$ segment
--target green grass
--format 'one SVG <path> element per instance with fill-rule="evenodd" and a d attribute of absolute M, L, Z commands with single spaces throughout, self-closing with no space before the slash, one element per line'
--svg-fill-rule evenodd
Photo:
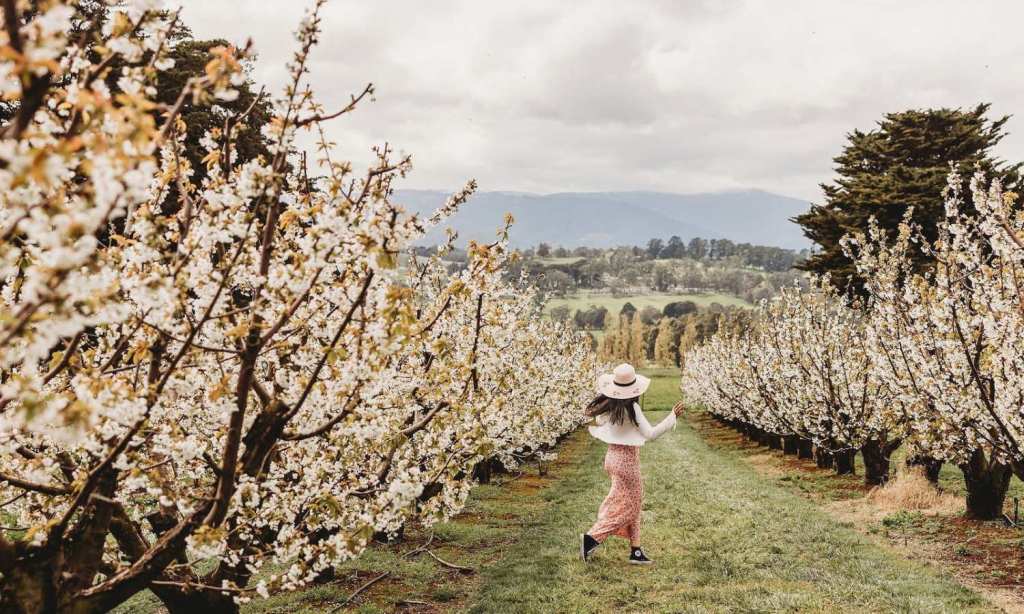
<path fill-rule="evenodd" d="M 578 561 L 578 535 L 590 525 L 609 484 L 601 465 L 605 447 L 581 429 L 567 439 L 547 478 L 538 478 L 536 466 L 508 484 L 477 487 L 459 518 L 434 527 L 433 551 L 445 560 L 475 569 L 470 575 L 449 569 L 422 555 L 411 558 L 401 556 L 422 544 L 427 532 L 415 529 L 401 545 L 376 547 L 339 570 L 334 583 L 249 604 L 242 612 L 303 614 L 329 611 L 367 580 L 386 570 L 393 574 L 367 591 L 345 612 L 429 611 L 490 613 L 607 612 L 987 612 L 998 611 L 944 574 L 904 559 L 831 519 L 810 501 L 782 485 L 766 481 L 737 455 L 710 448 L 685 421 L 660 440 L 644 447 L 641 454 L 647 493 L 643 514 L 643 542 L 656 565 L 646 568 L 627 565 L 628 549 L 625 541 L 614 537 L 601 547 L 590 565 Z M 677 369 L 644 369 L 654 381 L 643 400 L 652 423 L 679 398 Z M 122 611 L 152 612 L 152 607 Z"/>
<path fill-rule="evenodd" d="M 717 302 L 724 306 L 740 306 L 751 307 L 749 303 L 740 298 L 730 295 L 717 293 L 703 294 L 662 294 L 654 293 L 622 297 L 614 297 L 609 294 L 593 293 L 581 293 L 576 295 L 563 298 L 551 298 L 545 306 L 546 311 L 562 305 L 568 306 L 572 315 L 577 309 L 584 310 L 593 305 L 606 307 L 612 316 L 617 315 L 625 303 L 630 302 L 638 309 L 642 309 L 647 306 L 652 306 L 661 310 L 669 303 L 679 301 L 692 301 L 703 308 Z"/>
<path fill-rule="evenodd" d="M 783 488 L 767 483 L 742 461 L 709 448 L 688 425 L 682 424 L 665 438 L 642 448 L 646 493 L 643 540 L 656 565 L 648 569 L 626 565 L 626 542 L 614 538 L 602 546 L 591 565 L 578 562 L 575 541 L 591 522 L 608 485 L 600 465 L 605 446 L 592 441 L 581 452 L 582 462 L 567 464 L 565 477 L 543 493 L 550 504 L 533 528 L 516 541 L 504 558 L 485 569 L 479 593 L 471 600 L 471 612 L 857 612 L 985 612 L 997 610 L 947 576 L 901 558 L 832 520 L 811 502 Z M 649 410 L 667 407 L 677 398 L 674 372 L 659 369 L 645 402 Z"/>
<path fill-rule="evenodd" d="M 671 408 L 680 398 L 680 383 L 679 370 L 675 368 L 642 368 L 639 373 L 651 378 L 652 382 L 642 399 L 642 404 L 645 409 L 664 409 Z"/>

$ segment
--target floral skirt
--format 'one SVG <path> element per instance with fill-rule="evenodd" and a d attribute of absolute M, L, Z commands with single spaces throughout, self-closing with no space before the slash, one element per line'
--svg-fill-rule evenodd
<path fill-rule="evenodd" d="M 643 497 L 643 485 L 639 461 L 639 446 L 609 444 L 603 467 L 611 478 L 611 490 L 600 506 L 597 521 L 587 533 L 599 542 L 603 542 L 608 536 L 615 535 L 629 539 L 632 545 L 639 545 L 640 520 Z"/>

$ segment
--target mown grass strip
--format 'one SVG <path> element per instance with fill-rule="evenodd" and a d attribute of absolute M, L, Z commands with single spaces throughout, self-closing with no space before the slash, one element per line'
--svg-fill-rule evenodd
<path fill-rule="evenodd" d="M 576 538 L 588 526 L 608 484 L 600 465 L 604 447 L 594 442 L 580 450 L 580 462 L 564 465 L 565 475 L 541 495 L 548 505 L 535 526 L 514 543 L 504 558 L 484 570 L 479 592 L 471 600 L 471 612 L 783 612 L 988 612 L 996 609 L 940 572 L 895 556 L 836 522 L 804 498 L 762 480 L 758 474 L 737 459 L 710 449 L 691 428 L 682 423 L 673 433 L 643 449 L 641 456 L 646 478 L 644 542 L 657 565 L 646 569 L 627 565 L 627 545 L 618 539 L 607 543 L 589 566 L 577 561 Z M 666 406 L 675 397 L 671 373 L 660 373 L 647 400 L 649 409 Z"/>

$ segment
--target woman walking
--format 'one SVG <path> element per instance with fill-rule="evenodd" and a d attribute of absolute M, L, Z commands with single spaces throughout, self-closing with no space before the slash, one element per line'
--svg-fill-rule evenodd
<path fill-rule="evenodd" d="M 676 425 L 676 418 L 684 411 L 682 402 L 677 403 L 672 412 L 653 428 L 644 415 L 637 401 L 650 385 L 650 379 L 637 374 L 630 364 L 621 364 L 610 374 L 604 374 L 598 378 L 598 396 L 587 406 L 587 415 L 595 419 L 596 425 L 588 428 L 592 436 L 609 444 L 603 466 L 612 479 L 611 490 L 599 508 L 597 521 L 581 538 L 581 558 L 586 562 L 597 547 L 608 537 L 614 535 L 628 539 L 630 543 L 630 563 L 644 565 L 653 563 L 641 549 L 639 535 L 643 493 L 643 485 L 639 462 L 639 447 L 648 441 L 655 439 Z"/>

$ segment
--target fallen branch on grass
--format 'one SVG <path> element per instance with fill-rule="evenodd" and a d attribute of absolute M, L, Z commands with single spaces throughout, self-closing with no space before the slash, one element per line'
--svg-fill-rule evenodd
<path fill-rule="evenodd" d="M 379 581 L 389 576 L 392 572 L 385 572 L 368 581 L 357 589 L 343 602 L 338 605 L 330 611 L 333 614 L 350 603 L 360 594 Z M 431 533 L 424 545 L 406 553 L 401 557 L 404 559 L 410 558 L 424 552 L 432 555 L 427 549 L 434 539 L 434 534 Z"/>
<path fill-rule="evenodd" d="M 466 573 L 471 573 L 475 571 L 473 568 L 456 565 L 443 560 L 432 552 L 428 550 L 425 550 L 427 554 L 433 558 L 437 562 L 447 567 Z"/>
<path fill-rule="evenodd" d="M 332 614 L 346 606 L 354 600 L 357 596 L 377 582 L 389 576 L 391 572 L 385 572 L 377 576 L 365 583 L 354 592 L 344 601 L 330 611 Z"/>
<path fill-rule="evenodd" d="M 496 486 L 500 487 L 505 485 L 522 477 L 526 473 L 520 472 L 514 476 L 504 480 L 497 483 L 496 482 Z"/>

